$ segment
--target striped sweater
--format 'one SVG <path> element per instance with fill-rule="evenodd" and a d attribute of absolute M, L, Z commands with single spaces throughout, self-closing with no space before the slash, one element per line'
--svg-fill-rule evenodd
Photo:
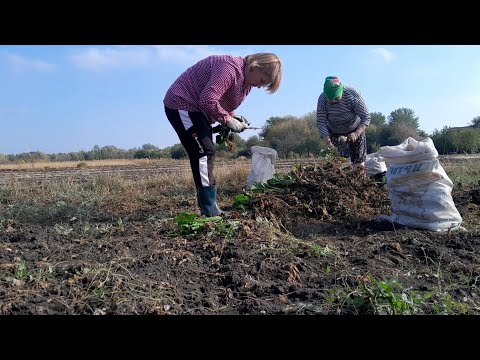
<path fill-rule="evenodd" d="M 317 127 L 320 133 L 322 139 L 329 136 L 329 132 L 337 134 L 348 134 L 354 131 L 362 123 L 368 126 L 370 122 L 370 113 L 359 91 L 351 86 L 344 86 L 344 91 L 340 102 L 336 104 L 329 104 L 323 92 L 319 95 L 317 106 Z"/>

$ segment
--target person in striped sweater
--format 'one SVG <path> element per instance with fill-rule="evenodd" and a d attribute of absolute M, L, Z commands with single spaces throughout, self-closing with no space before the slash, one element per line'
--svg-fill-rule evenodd
<path fill-rule="evenodd" d="M 325 80 L 323 91 L 318 98 L 317 109 L 317 127 L 324 142 L 328 148 L 339 148 L 345 140 L 348 144 L 350 152 L 349 156 L 351 161 L 354 166 L 363 168 L 367 153 L 367 148 L 365 131 L 370 123 L 370 114 L 366 104 L 362 96 L 358 90 L 352 86 L 344 85 L 337 76 L 328 76 Z"/>
<path fill-rule="evenodd" d="M 179 76 L 167 91 L 163 101 L 167 118 L 176 132 L 189 157 L 193 177 L 197 191 L 198 202 L 202 215 L 209 217 L 220 215 L 224 213 L 217 205 L 217 193 L 216 182 L 213 172 L 216 148 L 212 136 L 212 124 L 218 122 L 228 127 L 234 132 L 240 133 L 248 126 L 241 117 L 235 118 L 234 112 L 245 99 L 253 87 L 264 88 L 271 94 L 277 91 L 280 85 L 282 76 L 282 69 L 281 62 L 278 56 L 272 53 L 257 53 L 241 57 L 236 57 L 228 55 L 212 55 L 201 60 L 189 68 Z"/>

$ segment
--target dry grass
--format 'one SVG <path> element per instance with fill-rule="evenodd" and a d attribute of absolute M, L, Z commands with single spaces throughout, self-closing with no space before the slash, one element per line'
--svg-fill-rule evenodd
<path fill-rule="evenodd" d="M 467 165 L 469 164 L 450 164 L 448 163 L 442 166 L 456 187 L 458 184 L 467 185 L 475 185 L 479 183 L 480 179 L 480 167 L 476 164 Z"/>
<path fill-rule="evenodd" d="M 255 219 L 245 216 L 223 222 L 195 234 L 180 234 L 173 218 L 181 212 L 199 213 L 191 172 L 186 168 L 182 172 L 164 173 L 136 172 L 137 179 L 124 178 L 121 173 L 86 177 L 80 181 L 74 178 L 46 179 L 40 182 L 14 181 L 0 188 L 0 294 L 0 314 L 244 314 L 369 314 L 385 309 L 404 311 L 400 306 L 410 305 L 405 311 L 450 314 L 478 314 L 478 258 L 478 227 L 469 234 L 458 233 L 445 236 L 403 231 L 377 232 L 347 232 L 347 228 L 300 220 L 295 232 L 289 233 L 263 215 Z M 232 197 L 245 186 L 252 165 L 241 161 L 233 166 L 224 166 L 218 160 L 215 167 L 221 207 L 232 205 Z M 404 288 L 385 299 L 386 290 L 377 287 L 371 278 L 392 285 L 394 276 Z M 407 303 L 418 290 L 429 296 L 421 303 Z M 458 177 L 472 169 L 468 167 L 455 167 L 449 176 Z M 479 213 L 472 211 L 470 224 L 475 224 Z M 358 298 L 366 305 L 360 308 Z M 238 221 L 239 227 L 229 227 Z"/>
<path fill-rule="evenodd" d="M 163 165 L 162 166 L 188 165 L 189 161 L 186 159 L 179 160 L 171 159 L 112 159 L 110 160 L 71 161 L 55 162 L 40 162 L 28 163 L 24 161 L 20 161 L 14 164 L 0 164 L 0 170 L 40 170 L 57 169 L 80 168 L 116 167 L 123 166 L 151 167 Z M 232 160 L 227 159 L 217 156 L 216 163 L 220 164 L 227 161 L 243 164 L 250 164 L 250 160 L 245 158 Z"/>
<path fill-rule="evenodd" d="M 190 169 L 185 167 L 185 170 L 173 173 L 151 174 L 147 173 L 134 179 L 126 179 L 120 174 L 108 174 L 90 177 L 82 181 L 69 177 L 42 181 L 32 186 L 31 182 L 21 181 L 12 181 L 0 191 L 0 212 L 4 209 L 6 217 L 16 217 L 23 220 L 36 223 L 49 222 L 61 222 L 73 217 L 79 218 L 102 218 L 110 216 L 138 216 L 143 213 L 149 213 L 171 207 L 171 203 L 183 203 L 185 207 L 182 211 L 189 211 L 196 208 L 195 187 Z M 231 167 L 218 166 L 214 169 L 220 194 L 219 201 L 229 197 L 225 193 L 241 193 L 247 182 L 247 177 L 250 171 L 250 165 L 244 163 Z"/>
<path fill-rule="evenodd" d="M 116 159 L 111 160 L 103 160 L 81 161 L 53 162 L 46 162 L 30 163 L 20 162 L 16 164 L 0 164 L 0 170 L 16 170 L 49 169 L 78 168 L 114 167 L 117 166 L 150 166 L 167 165 L 188 164 L 188 160 L 160 159 L 134 159 L 130 160 L 124 159 Z"/>

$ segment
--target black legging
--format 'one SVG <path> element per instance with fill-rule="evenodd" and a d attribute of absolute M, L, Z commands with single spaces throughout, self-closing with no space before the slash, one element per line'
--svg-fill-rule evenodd
<path fill-rule="evenodd" d="M 211 186 L 215 185 L 216 183 L 213 173 L 214 162 L 216 149 L 212 139 L 212 129 L 208 120 L 204 114 L 200 112 L 192 112 L 181 110 L 176 110 L 165 107 L 166 116 L 176 132 L 189 157 L 192 172 L 195 184 L 197 188 Z M 195 140 L 195 133 L 198 141 Z"/>

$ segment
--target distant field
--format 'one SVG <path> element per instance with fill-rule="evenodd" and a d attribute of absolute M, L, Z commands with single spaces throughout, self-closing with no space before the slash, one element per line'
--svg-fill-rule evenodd
<path fill-rule="evenodd" d="M 102 160 L 80 161 L 54 162 L 23 163 L 17 164 L 0 164 L 0 170 L 47 170 L 54 169 L 77 168 L 87 167 L 90 168 L 124 166 L 144 166 L 169 165 L 174 165 L 180 163 L 186 163 L 188 160 L 160 159 L 136 159 L 132 160 L 122 159 L 118 159 L 114 160 Z"/>
<path fill-rule="evenodd" d="M 140 159 L 136 160 L 104 160 L 73 162 L 62 162 L 0 165 L 0 185 L 13 180 L 19 180 L 42 181 L 48 179 L 61 179 L 80 180 L 94 176 L 113 175 L 128 179 L 140 179 L 152 176 L 189 171 L 190 167 L 188 160 L 159 159 L 157 160 Z M 445 170 L 454 167 L 465 167 L 472 170 L 479 169 L 480 161 L 480 154 L 474 155 L 457 155 L 439 156 L 440 161 Z M 275 170 L 279 173 L 285 173 L 291 170 L 292 166 L 297 163 L 312 163 L 319 159 L 305 158 L 306 159 L 284 159 L 274 162 Z M 215 166 L 217 171 L 225 170 L 240 166 L 251 167 L 251 159 L 240 159 L 227 161 L 217 160 Z"/>

